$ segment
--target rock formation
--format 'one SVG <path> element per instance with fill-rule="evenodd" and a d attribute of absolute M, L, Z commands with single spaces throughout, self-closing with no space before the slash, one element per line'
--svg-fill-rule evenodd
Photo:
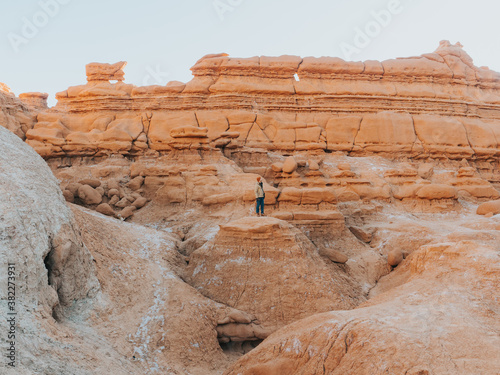
<path fill-rule="evenodd" d="M 0 157 L 2 168 L 0 189 L 2 189 L 2 216 L 1 227 L 2 255 L 5 265 L 9 261 L 15 262 L 18 274 L 31 276 L 18 279 L 18 287 L 23 291 L 20 302 L 28 306 L 39 303 L 39 308 L 46 316 L 64 314 L 64 308 L 71 306 L 74 300 L 82 299 L 96 293 L 98 286 L 90 254 L 83 243 L 70 210 L 66 206 L 57 181 L 44 161 L 30 148 L 2 127 L 0 131 L 2 150 Z M 6 284 L 6 273 L 2 273 L 2 283 Z"/>
<path fill-rule="evenodd" d="M 223 225 L 213 240 L 208 242 L 191 254 L 187 271 L 192 285 L 209 298 L 254 315 L 266 330 L 261 333 L 261 339 L 284 325 L 317 312 L 351 308 L 359 304 L 358 299 L 362 299 L 361 288 L 353 285 L 342 268 L 330 269 L 322 260 L 316 248 L 304 234 L 287 222 L 272 218 L 247 217 Z"/>
<path fill-rule="evenodd" d="M 36 121 L 35 120 L 34 112 L 29 106 L 19 99 L 15 97 L 8 87 L 4 85 L 3 90 L 0 82 L 0 125 L 8 129 L 19 137 L 24 140 L 26 138 L 25 135 L 28 130 L 32 129 Z"/>
<path fill-rule="evenodd" d="M 380 294 L 358 308 L 348 312 L 330 312 L 299 321 L 277 332 L 252 352 L 237 362 L 226 374 L 353 374 L 448 374 L 494 374 L 500 369 L 500 346 L 498 316 L 494 311 L 500 306 L 492 299 L 500 274 L 497 249 L 482 246 L 474 242 L 462 242 L 423 246 L 407 260 L 405 267 L 381 280 L 387 283 L 397 283 L 391 286 L 398 290 Z M 422 294 L 422 285 L 433 284 L 432 288 Z"/>
<path fill-rule="evenodd" d="M 115 80 L 120 82 L 124 80 L 124 73 L 123 69 L 127 63 L 122 61 L 114 64 L 93 63 L 87 64 L 86 69 L 87 78 L 88 82 L 92 82 L 107 81 Z"/>
<path fill-rule="evenodd" d="M 0 128 L 0 189 L 3 198 L 0 213 L 0 258 L 7 262 L 14 258 L 19 267 L 20 349 L 18 373 L 83 374 L 253 374 L 494 374 L 500 371 L 498 308 L 496 293 L 500 232 L 499 107 L 500 74 L 475 65 L 461 46 L 444 41 L 433 54 L 384 61 L 347 62 L 337 58 L 301 58 L 296 56 L 233 58 L 224 53 L 204 56 L 192 68 L 194 78 L 188 83 L 173 81 L 164 86 L 137 87 L 124 82 L 124 62 L 113 64 L 90 63 L 86 68 L 88 83 L 57 93 L 58 105 L 47 109 L 46 93 L 26 93 L 16 96 L 0 83 L 0 124 L 18 136 Z M 256 177 L 263 178 L 266 218 L 254 217 Z"/>
<path fill-rule="evenodd" d="M 215 369 L 227 367 L 228 361 L 217 340 L 217 333 L 221 324 L 231 323 L 236 330 L 245 331 L 256 320 L 254 316 L 218 303 L 206 298 L 182 280 L 185 261 L 176 248 L 178 240 L 164 232 L 107 218 L 73 204 L 72 208 L 86 244 L 96 260 L 97 275 L 101 283 L 104 303 L 96 302 L 87 325 L 92 326 L 109 347 L 123 365 L 123 373 L 153 373 L 159 370 L 168 373 L 216 374 Z M 259 323 L 252 325 L 260 329 Z"/>
<path fill-rule="evenodd" d="M 0 177 L 0 190 L 2 198 L 0 205 L 0 259 L 5 268 L 0 274 L 1 284 L 7 292 L 8 279 L 7 264 L 13 264 L 14 279 L 9 279 L 16 287 L 14 309 L 17 321 L 19 363 L 38 363 L 31 355 L 41 330 L 48 330 L 52 319 L 63 320 L 66 315 L 71 315 L 76 304 L 83 303 L 96 296 L 99 290 L 99 283 L 95 274 L 95 267 L 91 256 L 82 239 L 71 210 L 66 206 L 57 181 L 42 158 L 13 134 L 4 128 L 0 128 L 0 143 L 2 151 L 0 155 L 1 172 Z M 2 298 L 2 311 L 8 312 L 7 297 L 5 292 Z M 3 332 L 8 332 L 7 320 L 3 318 L 0 324 Z M 48 337 L 44 332 L 42 340 L 46 346 Z M 5 334 L 2 338 L 3 345 L 7 338 Z"/>
<path fill-rule="evenodd" d="M 41 157 L 9 131 L 0 128 L 1 161 L 0 190 L 2 194 L 0 229 L 0 258 L 5 266 L 11 261 L 15 266 L 17 295 L 15 310 L 17 314 L 17 371 L 34 370 L 57 374 L 111 373 L 116 374 L 147 373 L 158 367 L 173 372 L 188 369 L 194 373 L 210 373 L 207 367 L 227 367 L 227 360 L 217 340 L 217 326 L 230 322 L 235 327 L 245 327 L 256 318 L 250 314 L 224 306 L 205 298 L 180 279 L 185 260 L 176 250 L 176 240 L 165 233 L 131 224 L 124 227 L 120 221 L 109 219 L 76 206 L 71 209 L 66 206 L 58 183 Z M 7 291 L 7 272 L 2 272 L 1 283 Z M 67 360 L 69 345 L 76 353 L 71 362 Z M 5 318 L 0 324 L 4 333 L 9 330 Z M 7 299 L 2 297 L 2 309 L 8 312 Z M 2 343 L 6 348 L 6 337 L 1 337 Z M 201 362 L 204 367 L 197 369 Z"/>
<path fill-rule="evenodd" d="M 38 111 L 47 110 L 48 108 L 47 102 L 48 94 L 46 93 L 42 93 L 33 92 L 29 93 L 23 93 L 19 95 L 19 99 L 20 99 L 29 107 L 33 110 Z"/>
<path fill-rule="evenodd" d="M 350 155 L 368 155 L 405 156 L 415 158 L 439 158 L 489 160 L 498 156 L 497 131 L 499 93 L 499 74 L 488 69 L 476 67 L 461 46 L 443 42 L 435 52 L 416 57 L 383 61 L 347 62 L 337 58 L 301 58 L 297 56 L 232 58 L 224 54 L 208 56 L 198 61 L 192 68 L 194 79 L 186 84 L 171 82 L 165 86 L 138 87 L 123 83 L 123 62 L 112 65 L 92 63 L 87 66 L 87 85 L 71 87 L 57 95 L 58 106 L 39 115 L 36 127 L 28 133 L 28 143 L 45 157 L 70 155 L 142 154 L 149 149 L 163 151 L 180 148 L 222 147 L 230 150 L 244 148 L 286 151 L 315 150 L 346 152 Z M 189 129 L 189 136 L 179 136 Z"/>

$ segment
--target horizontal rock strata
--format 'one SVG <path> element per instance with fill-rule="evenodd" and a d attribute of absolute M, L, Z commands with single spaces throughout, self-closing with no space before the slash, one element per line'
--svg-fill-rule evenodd
<path fill-rule="evenodd" d="M 225 54 L 205 56 L 192 67 L 194 78 L 186 84 L 174 81 L 164 86 L 137 87 L 123 82 L 123 62 L 112 65 L 92 63 L 87 66 L 88 81 L 87 85 L 75 86 L 57 94 L 58 103 L 56 107 L 38 114 L 36 126 L 27 133 L 28 143 L 46 158 L 58 156 L 90 156 L 116 153 L 135 155 L 143 154 L 149 150 L 202 149 L 218 148 L 237 150 L 245 148 L 284 151 L 339 151 L 354 155 L 382 154 L 391 157 L 471 159 L 490 160 L 499 156 L 500 85 L 499 74 L 486 68 L 476 68 L 471 58 L 460 46 L 444 41 L 435 52 L 414 57 L 382 61 L 348 62 L 338 58 L 301 58 L 296 56 L 232 58 Z"/>

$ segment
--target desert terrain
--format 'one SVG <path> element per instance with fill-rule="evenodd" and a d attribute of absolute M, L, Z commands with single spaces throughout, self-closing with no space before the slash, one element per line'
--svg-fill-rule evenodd
<path fill-rule="evenodd" d="M 125 83 L 125 62 L 87 64 L 86 83 L 57 93 L 57 106 L 47 107 L 47 94 L 35 92 L 14 95 L 6 84 L 0 84 L 0 277 L 1 291 L 8 290 L 7 264 L 15 264 L 16 367 L 2 363 L 1 374 L 48 374 L 308 375 L 323 374 L 346 375 L 500 375 L 500 73 L 476 65 L 461 45 L 442 41 L 436 51 L 419 56 L 378 61 L 348 62 L 336 57 L 303 57 L 294 56 L 235 58 L 223 53 L 204 56 L 192 66 L 192 81 L 141 87 Z M 265 217 L 255 214 L 256 177 L 262 177 L 265 194 Z M 10 311 L 8 295 L 2 292 L 2 310 Z M 0 335 L 1 348 L 9 348 L 8 335 Z M 1 332 L 9 332 L 9 321 L 1 319 Z"/>

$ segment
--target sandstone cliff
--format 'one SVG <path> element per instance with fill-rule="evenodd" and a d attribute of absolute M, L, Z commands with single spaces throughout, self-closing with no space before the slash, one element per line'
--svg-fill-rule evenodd
<path fill-rule="evenodd" d="M 91 63 L 86 66 L 87 82 L 57 94 L 58 104 L 48 110 L 44 93 L 25 93 L 16 97 L 0 84 L 0 124 L 19 136 L 0 128 L 0 192 L 0 258 L 19 264 L 21 321 L 19 373 L 82 374 L 104 373 L 121 374 L 315 374 L 493 374 L 500 371 L 497 289 L 500 230 L 500 184 L 498 132 L 499 74 L 475 65 L 460 45 L 443 41 L 435 52 L 421 56 L 383 61 L 347 62 L 337 58 L 259 57 L 240 59 L 221 54 L 204 56 L 192 69 L 194 78 L 186 84 L 174 81 L 164 86 L 137 87 L 123 82 L 125 61 L 114 64 Z M 255 178 L 262 177 L 267 218 L 255 217 Z M 32 146 L 44 161 L 20 139 Z"/>
<path fill-rule="evenodd" d="M 89 83 L 57 93 L 58 105 L 53 109 L 39 113 L 35 127 L 27 135 L 28 143 L 45 157 L 72 155 L 143 154 L 149 149 L 161 151 L 176 149 L 204 149 L 215 147 L 238 151 L 243 148 L 274 150 L 285 152 L 305 150 L 341 151 L 351 155 L 383 154 L 390 157 L 435 158 L 490 160 L 498 156 L 498 115 L 500 75 L 484 67 L 478 68 L 461 46 L 444 41 L 435 52 L 416 57 L 383 61 L 347 62 L 337 58 L 301 58 L 297 56 L 232 58 L 225 54 L 205 56 L 192 67 L 194 78 L 186 84 L 174 81 L 164 86 L 137 87 L 123 82 L 123 64 L 115 65 L 110 74 L 108 65 L 90 64 L 87 70 Z"/>

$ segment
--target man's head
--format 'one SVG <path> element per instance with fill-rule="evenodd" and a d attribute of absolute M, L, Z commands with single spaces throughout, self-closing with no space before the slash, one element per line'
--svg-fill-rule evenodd
<path fill-rule="evenodd" d="M 261 177 L 259 175 L 257 178 L 258 183 L 259 182 L 261 181 Z"/>

